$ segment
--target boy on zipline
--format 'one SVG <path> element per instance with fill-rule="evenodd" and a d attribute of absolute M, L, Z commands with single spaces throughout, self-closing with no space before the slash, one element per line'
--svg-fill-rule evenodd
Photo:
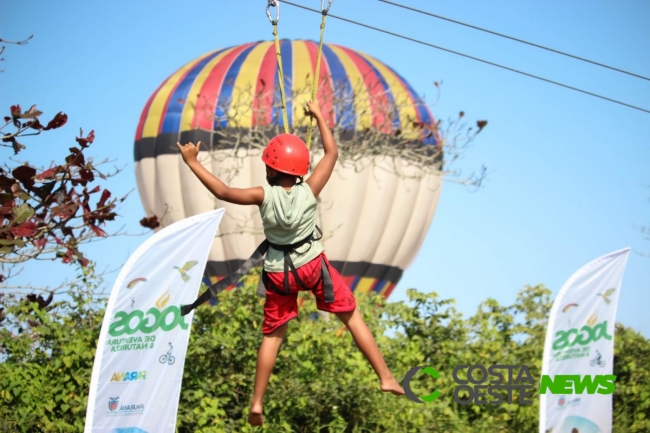
<path fill-rule="evenodd" d="M 262 277 L 266 290 L 266 299 L 264 307 L 263 338 L 258 354 L 254 390 L 248 422 L 256 427 L 263 424 L 263 398 L 281 345 L 286 334 L 288 321 L 298 316 L 297 297 L 300 290 L 311 290 L 315 294 L 318 310 L 334 313 L 350 331 L 356 344 L 369 361 L 379 378 L 382 391 L 403 395 L 404 391 L 387 366 L 370 331 L 356 307 L 356 301 L 350 288 L 345 284 L 337 270 L 330 265 L 320 243 L 312 238 L 315 225 L 317 198 L 329 179 L 338 157 L 338 148 L 321 112 L 318 100 L 307 104 L 311 115 L 317 120 L 323 143 L 324 156 L 308 179 L 303 183 L 302 176 L 308 173 L 310 161 L 309 151 L 303 141 L 295 135 L 285 134 L 274 137 L 264 150 L 262 158 L 266 165 L 267 186 L 241 189 L 228 187 L 199 163 L 197 159 L 201 143 L 183 145 L 177 143 L 184 161 L 209 191 L 220 200 L 242 205 L 256 205 L 260 208 L 265 236 L 271 244 L 266 255 Z"/>

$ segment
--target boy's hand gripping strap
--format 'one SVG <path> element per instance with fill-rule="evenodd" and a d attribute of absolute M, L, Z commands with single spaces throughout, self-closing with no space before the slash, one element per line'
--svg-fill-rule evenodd
<path fill-rule="evenodd" d="M 181 306 L 181 315 L 184 316 L 188 314 L 194 309 L 217 295 L 231 285 L 236 283 L 241 278 L 250 271 L 250 269 L 262 259 L 270 246 L 269 240 L 264 240 L 257 248 L 249 259 L 236 271 L 213 285 L 196 299 L 193 304 Z"/>

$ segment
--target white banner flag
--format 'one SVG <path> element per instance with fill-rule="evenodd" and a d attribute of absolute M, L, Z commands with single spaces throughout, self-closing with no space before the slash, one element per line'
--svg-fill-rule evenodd
<path fill-rule="evenodd" d="M 615 383 L 608 384 L 604 375 L 613 375 L 613 360 L 614 336 L 617 305 L 623 276 L 630 249 L 626 248 L 601 257 L 584 266 L 565 283 L 553 304 L 549 318 L 543 356 L 541 390 L 545 388 L 545 374 L 556 381 L 555 386 L 548 387 L 545 394 L 540 394 L 540 433 L 612 433 L 612 394 Z M 574 375 L 574 378 L 563 378 L 562 375 Z"/>
<path fill-rule="evenodd" d="M 208 256 L 215 234 L 225 210 L 218 209 L 181 220 L 159 231 L 136 250 L 122 269 L 113 287 L 107 306 L 99 338 L 91 380 L 86 418 L 85 432 L 127 433 L 170 433 L 176 430 L 176 420 L 185 359 L 193 315 L 181 316 L 180 305 L 191 304 L 197 297 Z"/>

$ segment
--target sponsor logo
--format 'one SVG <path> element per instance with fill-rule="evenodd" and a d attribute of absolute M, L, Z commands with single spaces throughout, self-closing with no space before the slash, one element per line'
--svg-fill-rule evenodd
<path fill-rule="evenodd" d="M 572 407 L 579 406 L 581 401 L 582 400 L 578 397 L 571 399 L 563 395 L 558 400 L 557 410 L 564 410 L 568 408 L 568 407 Z"/>
<path fill-rule="evenodd" d="M 189 274 L 188 273 L 192 268 L 198 264 L 198 261 L 194 260 L 186 262 L 182 267 L 173 266 L 174 269 L 178 270 L 178 271 L 181 275 L 181 277 L 184 282 L 188 282 L 191 278 Z"/>
<path fill-rule="evenodd" d="M 109 398 L 108 406 L 110 411 L 112 412 L 116 411 L 119 405 L 119 397 L 114 398 L 110 397 Z"/>
<path fill-rule="evenodd" d="M 150 308 L 145 312 L 136 309 L 130 312 L 122 311 L 115 312 L 114 320 L 109 327 L 109 334 L 113 337 L 118 337 L 125 334 L 132 335 L 138 332 L 145 334 L 150 334 L 160 329 L 166 332 L 170 331 L 178 326 L 185 330 L 189 328 L 180 312 L 180 308 L 174 305 L 164 308 L 170 298 L 169 289 L 156 302 L 154 307 Z"/>
<path fill-rule="evenodd" d="M 615 389 L 615 385 L 616 375 L 597 375 L 591 376 L 587 375 L 583 376 L 577 375 L 556 375 L 552 377 L 548 375 L 543 375 L 541 379 L 540 390 L 540 394 L 546 394 L 548 390 L 552 394 L 583 394 L 586 390 L 588 394 L 612 394 Z"/>
<path fill-rule="evenodd" d="M 582 346 L 604 339 L 611 340 L 612 338 L 607 331 L 607 321 L 595 324 L 598 318 L 597 314 L 593 314 L 587 321 L 587 324 L 580 328 L 574 328 L 564 331 L 561 330 L 556 332 L 554 341 L 552 346 L 554 350 L 559 350 L 577 345 Z"/>
<path fill-rule="evenodd" d="M 127 382 L 142 381 L 146 380 L 146 370 L 142 371 L 122 372 L 114 372 L 111 377 L 110 382 Z"/>
<path fill-rule="evenodd" d="M 176 357 L 172 356 L 173 346 L 171 342 L 169 342 L 169 351 L 165 354 L 160 356 L 159 361 L 159 362 L 163 364 L 167 363 L 167 364 L 171 365 L 175 362 L 175 358 Z"/>
<path fill-rule="evenodd" d="M 144 404 L 119 404 L 119 397 L 109 397 L 109 412 L 105 415 L 110 416 L 124 416 L 139 415 L 144 412 Z"/>

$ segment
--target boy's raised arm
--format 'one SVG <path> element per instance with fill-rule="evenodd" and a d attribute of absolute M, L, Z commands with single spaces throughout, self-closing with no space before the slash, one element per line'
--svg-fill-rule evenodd
<path fill-rule="evenodd" d="M 261 205 L 264 198 L 264 191 L 262 187 L 257 187 L 242 189 L 229 187 L 211 173 L 198 161 L 197 156 L 199 152 L 201 141 L 196 144 L 190 143 L 183 145 L 177 143 L 182 155 L 184 161 L 193 172 L 210 192 L 220 200 L 236 204 L 245 205 Z"/>
<path fill-rule="evenodd" d="M 306 182 L 310 187 L 315 197 L 318 197 L 320 193 L 328 181 L 333 170 L 338 157 L 338 148 L 330 130 L 327 125 L 323 116 L 320 110 L 320 106 L 318 101 L 310 101 L 307 105 L 312 115 L 316 118 L 321 135 L 324 151 L 324 156 L 316 167 L 313 173 Z"/>

